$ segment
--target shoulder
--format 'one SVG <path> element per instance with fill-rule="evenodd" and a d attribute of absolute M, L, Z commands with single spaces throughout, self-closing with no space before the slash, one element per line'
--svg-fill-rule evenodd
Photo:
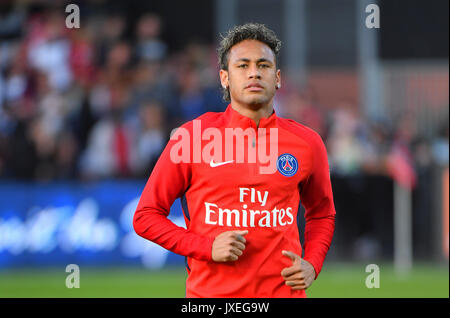
<path fill-rule="evenodd" d="M 284 118 L 278 117 L 279 127 L 289 132 L 302 139 L 312 147 L 315 148 L 319 146 L 323 145 L 323 141 L 321 137 L 317 132 L 310 128 L 291 119 Z"/>

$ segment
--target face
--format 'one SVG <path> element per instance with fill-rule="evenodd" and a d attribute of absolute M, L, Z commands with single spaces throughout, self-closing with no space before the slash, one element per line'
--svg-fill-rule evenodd
<path fill-rule="evenodd" d="M 275 55 L 268 45 L 256 40 L 246 40 L 237 44 L 230 49 L 228 56 L 228 71 L 224 70 L 220 70 L 220 77 L 222 86 L 229 87 L 231 100 L 234 103 L 254 109 L 257 109 L 271 103 L 276 90 L 276 86 L 281 84 L 280 75 L 280 70 L 276 69 Z"/>

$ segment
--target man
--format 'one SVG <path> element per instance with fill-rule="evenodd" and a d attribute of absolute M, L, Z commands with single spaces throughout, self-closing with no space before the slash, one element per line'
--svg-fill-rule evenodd
<path fill-rule="evenodd" d="M 185 256 L 188 275 L 186 286 L 186 297 L 306 297 L 305 292 L 319 273 L 333 236 L 335 215 L 326 150 L 320 136 L 310 129 L 290 120 L 278 117 L 273 108 L 273 98 L 281 83 L 280 71 L 277 67 L 277 57 L 281 44 L 274 32 L 259 24 L 246 24 L 232 29 L 222 41 L 219 49 L 220 79 L 226 99 L 231 101 L 224 113 L 207 113 L 177 129 L 159 159 L 144 189 L 134 217 L 134 228 L 139 235 L 154 242 L 171 251 Z M 167 218 L 171 206 L 176 198 L 180 198 L 187 228 L 178 227 Z M 305 209 L 304 258 L 297 228 L 297 215 L 300 199 Z M 268 148 L 272 156 L 266 157 Z M 229 153 L 232 148 L 237 153 Z"/>

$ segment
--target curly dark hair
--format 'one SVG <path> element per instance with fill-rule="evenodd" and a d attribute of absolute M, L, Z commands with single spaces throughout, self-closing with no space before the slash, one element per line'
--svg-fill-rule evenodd
<path fill-rule="evenodd" d="M 218 61 L 220 69 L 228 71 L 228 56 L 229 52 L 233 46 L 245 40 L 257 40 L 269 46 L 275 55 L 275 61 L 277 64 L 277 60 L 281 47 L 281 42 L 276 36 L 275 32 L 266 27 L 264 24 L 252 23 L 247 23 L 247 24 L 236 26 L 229 30 L 226 36 L 221 38 L 222 39 L 217 50 L 218 54 Z M 229 88 L 222 88 L 223 95 L 223 99 L 228 102 L 231 102 Z"/>

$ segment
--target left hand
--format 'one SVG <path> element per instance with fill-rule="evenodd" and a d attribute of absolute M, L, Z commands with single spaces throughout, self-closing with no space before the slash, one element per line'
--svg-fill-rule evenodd
<path fill-rule="evenodd" d="M 284 268 L 281 273 L 286 285 L 291 286 L 292 290 L 300 290 L 307 289 L 311 285 L 315 278 L 316 274 L 314 269 L 312 265 L 307 261 L 303 259 L 298 255 L 290 251 L 282 251 L 283 255 L 290 258 L 292 261 L 292 266 Z"/>

